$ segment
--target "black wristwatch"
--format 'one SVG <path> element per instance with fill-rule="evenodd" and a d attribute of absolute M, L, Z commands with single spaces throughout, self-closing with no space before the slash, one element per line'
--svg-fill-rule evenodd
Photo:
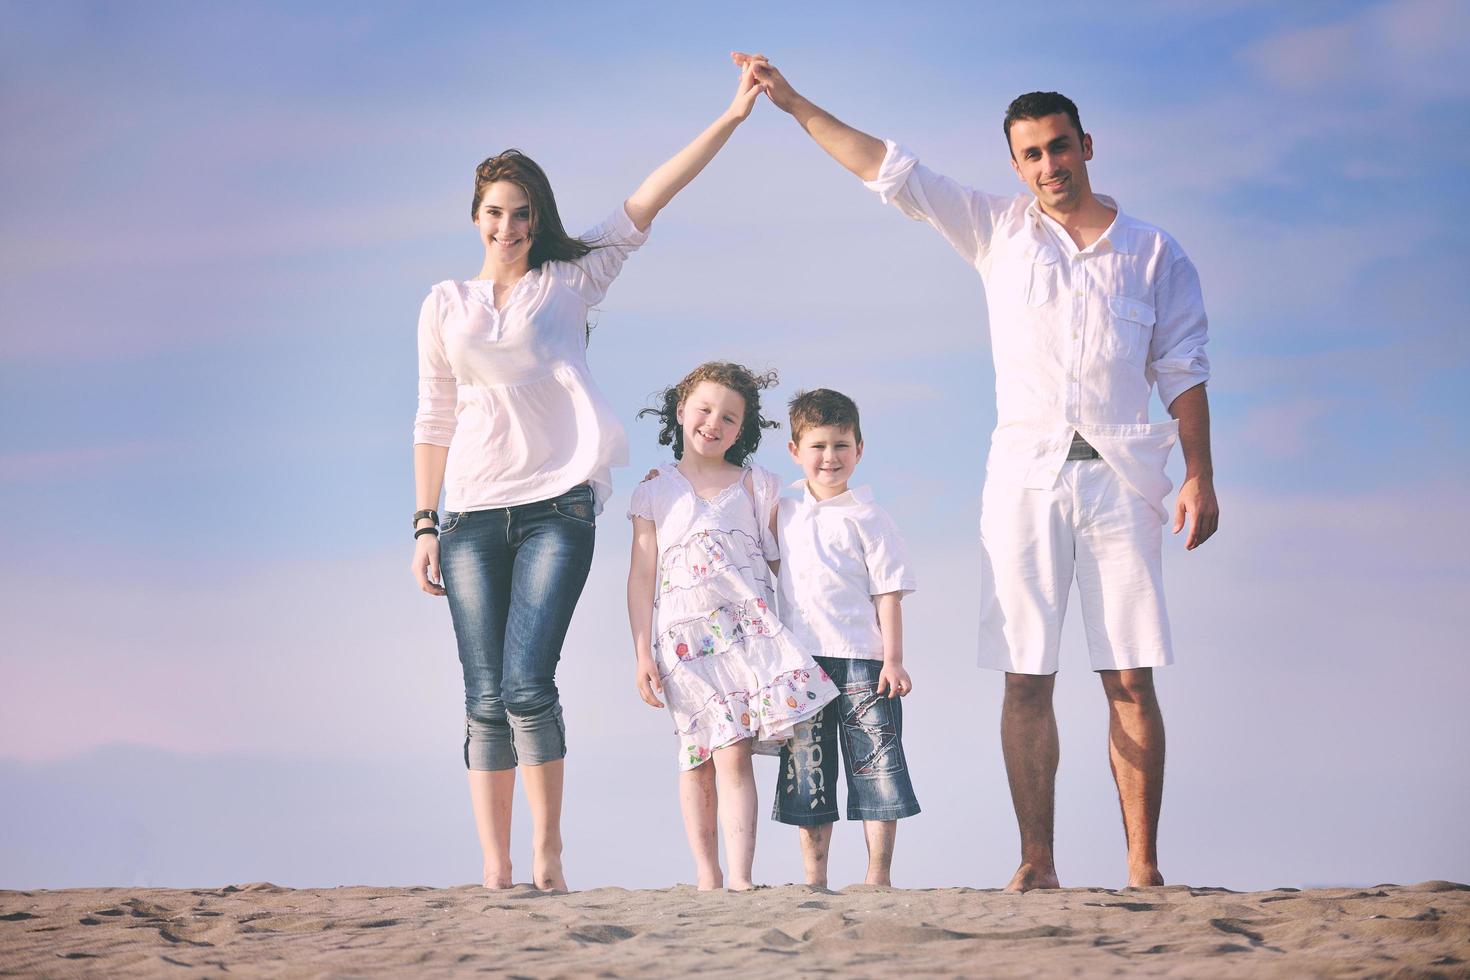
<path fill-rule="evenodd" d="M 423 509 L 416 512 L 413 517 L 413 526 L 417 529 L 418 521 L 426 518 L 430 518 L 436 526 L 439 522 L 439 516 L 436 510 L 430 509 Z"/>

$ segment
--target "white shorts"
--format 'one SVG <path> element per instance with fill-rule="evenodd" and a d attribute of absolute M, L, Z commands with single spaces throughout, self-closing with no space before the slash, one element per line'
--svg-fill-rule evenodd
<path fill-rule="evenodd" d="M 980 666 L 1015 673 L 1040 675 L 1056 673 L 1063 620 L 1074 574 L 1078 587 L 1093 670 L 1159 667 L 1174 662 L 1163 592 L 1161 559 L 1162 529 L 1158 513 L 1102 460 L 1073 460 L 1065 463 L 1052 490 L 1027 489 L 1001 480 L 987 480 L 982 499 L 981 529 Z"/>

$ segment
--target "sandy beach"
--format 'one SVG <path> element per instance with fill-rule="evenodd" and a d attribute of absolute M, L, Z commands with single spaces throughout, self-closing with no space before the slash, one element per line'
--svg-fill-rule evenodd
<path fill-rule="evenodd" d="M 564 894 L 538 892 L 527 886 L 496 893 L 476 887 L 289 889 L 266 883 L 211 889 L 91 889 L 0 891 L 0 976 L 158 976 L 178 971 L 269 976 L 490 973 L 507 976 L 668 977 L 695 974 L 894 976 L 1128 975 L 1198 977 L 1470 977 L 1470 886 L 1435 880 L 1415 885 L 1238 893 L 1216 888 L 1173 886 L 1142 890 L 1058 889 L 1017 896 L 976 889 L 888 890 L 856 885 L 837 892 L 789 884 L 744 894 L 700 893 L 687 886 L 641 891 L 606 888 Z"/>

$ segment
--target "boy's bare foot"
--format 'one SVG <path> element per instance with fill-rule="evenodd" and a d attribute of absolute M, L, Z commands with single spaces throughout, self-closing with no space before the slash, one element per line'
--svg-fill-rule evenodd
<path fill-rule="evenodd" d="M 1026 863 L 1022 863 L 1011 880 L 1002 891 L 1009 893 L 1022 893 L 1030 890 L 1046 888 L 1056 888 L 1060 887 L 1054 868 L 1043 868 Z"/>
<path fill-rule="evenodd" d="M 891 875 L 885 872 L 877 872 L 870 869 L 865 879 L 865 884 L 892 888 Z"/>

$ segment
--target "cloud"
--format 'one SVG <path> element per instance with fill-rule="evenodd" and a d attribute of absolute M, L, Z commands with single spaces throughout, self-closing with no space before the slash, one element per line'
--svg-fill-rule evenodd
<path fill-rule="evenodd" d="M 1242 58 L 1273 85 L 1292 93 L 1309 94 L 1352 92 L 1371 97 L 1399 95 L 1420 98 L 1464 97 L 1470 94 L 1470 82 L 1462 68 L 1470 54 L 1470 8 L 1457 0 L 1409 0 L 1380 4 L 1338 21 L 1288 31 L 1259 40 L 1242 51 Z"/>

